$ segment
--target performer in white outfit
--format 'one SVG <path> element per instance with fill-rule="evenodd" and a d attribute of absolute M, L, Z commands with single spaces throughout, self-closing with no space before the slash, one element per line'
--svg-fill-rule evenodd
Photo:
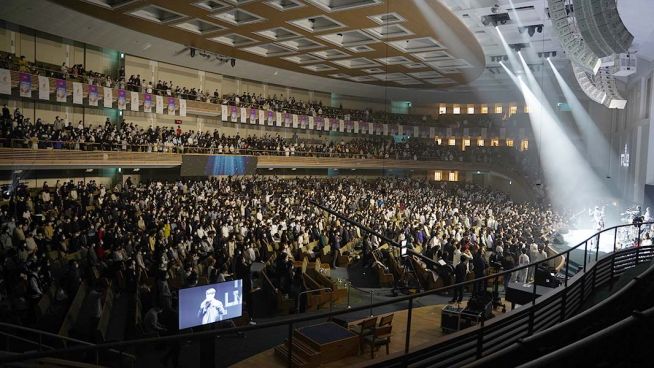
<path fill-rule="evenodd" d="M 599 206 L 595 206 L 594 210 L 590 211 L 589 209 L 589 214 L 593 217 L 594 225 L 594 230 L 599 231 L 603 230 L 604 226 L 604 207 L 600 208 Z"/>
<path fill-rule="evenodd" d="M 201 303 L 200 308 L 198 311 L 198 318 L 202 317 L 202 324 L 206 324 L 211 323 L 222 320 L 223 315 L 227 314 L 227 312 L 224 308 L 222 302 L 214 298 L 216 292 L 214 288 L 211 288 L 206 291 L 206 296 L 205 300 Z"/>

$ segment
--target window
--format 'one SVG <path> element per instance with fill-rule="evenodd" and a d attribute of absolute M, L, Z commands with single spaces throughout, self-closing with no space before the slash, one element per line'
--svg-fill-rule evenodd
<path fill-rule="evenodd" d="M 488 114 L 488 106 L 484 104 L 481 105 L 480 113 L 483 114 Z"/>
<path fill-rule="evenodd" d="M 464 139 L 463 143 L 464 147 L 470 147 L 471 145 L 471 140 L 469 139 Z"/>
<path fill-rule="evenodd" d="M 513 139 L 506 139 L 506 146 L 509 147 L 513 147 L 514 145 Z"/>
<path fill-rule="evenodd" d="M 461 113 L 461 109 L 459 105 L 454 105 L 453 108 L 453 114 L 459 114 Z"/>
<path fill-rule="evenodd" d="M 509 115 L 517 114 L 517 105 L 511 105 L 509 108 Z"/>
<path fill-rule="evenodd" d="M 530 106 L 526 105 L 524 107 L 524 113 L 529 113 L 529 107 Z"/>
<path fill-rule="evenodd" d="M 458 181 L 458 172 L 454 171 L 456 172 L 450 172 L 449 175 L 448 180 L 452 182 L 454 182 Z"/>
<path fill-rule="evenodd" d="M 456 140 L 454 138 L 450 138 L 448 141 L 448 145 L 450 146 L 454 146 L 456 144 Z"/>
<path fill-rule="evenodd" d="M 475 109 L 474 105 L 469 105 L 467 108 L 467 113 L 469 114 L 473 114 L 475 113 Z"/>
<path fill-rule="evenodd" d="M 521 142 L 520 149 L 522 151 L 527 151 L 528 149 L 529 143 L 527 139 L 523 139 Z"/>
<path fill-rule="evenodd" d="M 490 146 L 491 145 L 493 147 L 498 147 L 499 145 L 499 139 L 493 139 L 492 138 Z"/>
<path fill-rule="evenodd" d="M 478 139 L 477 142 L 477 146 L 482 147 L 486 144 L 485 143 L 484 139 Z"/>
<path fill-rule="evenodd" d="M 437 181 L 441 181 L 442 179 L 442 172 L 440 171 L 435 171 L 434 174 L 434 180 Z"/>
<path fill-rule="evenodd" d="M 446 114 L 447 112 L 447 110 L 446 105 L 442 104 L 439 107 L 439 114 Z"/>
<path fill-rule="evenodd" d="M 435 137 L 435 143 L 436 141 L 437 145 L 441 145 L 442 143 L 442 139 L 437 137 Z"/>
<path fill-rule="evenodd" d="M 500 104 L 496 104 L 495 107 L 494 112 L 497 114 L 501 114 L 503 110 L 503 106 Z"/>

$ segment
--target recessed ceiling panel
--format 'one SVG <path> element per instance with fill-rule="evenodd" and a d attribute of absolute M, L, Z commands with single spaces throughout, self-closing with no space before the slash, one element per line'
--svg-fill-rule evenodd
<path fill-rule="evenodd" d="M 434 85 L 438 85 L 455 83 L 455 81 L 449 78 L 436 78 L 432 79 L 425 79 L 424 81 Z"/>
<path fill-rule="evenodd" d="M 360 46 L 356 46 L 345 48 L 348 50 L 354 53 L 357 53 L 370 52 L 375 50 L 371 47 L 366 45 L 358 45 Z"/>
<path fill-rule="evenodd" d="M 383 2 L 380 0 L 306 0 L 308 2 L 325 11 L 331 12 L 336 11 L 340 11 L 367 6 L 377 5 Z"/>
<path fill-rule="evenodd" d="M 314 72 L 322 72 L 335 70 L 337 69 L 329 65 L 323 64 L 313 64 L 315 65 L 301 66 L 304 68 L 310 70 Z"/>
<path fill-rule="evenodd" d="M 379 64 L 373 61 L 366 58 L 354 58 L 350 59 L 346 59 L 331 61 L 334 63 L 349 69 L 353 69 L 366 68 L 372 67 L 379 66 Z"/>
<path fill-rule="evenodd" d="M 422 38 L 417 38 L 405 40 L 400 40 L 389 42 L 388 44 L 397 49 L 404 52 L 408 53 L 412 53 L 434 51 L 441 50 L 445 48 L 444 46 L 437 41 L 431 37 L 420 37 Z"/>
<path fill-rule="evenodd" d="M 128 4 L 137 1 L 135 0 L 82 0 L 89 3 L 107 8 L 114 9 Z"/>
<path fill-rule="evenodd" d="M 319 43 L 308 38 L 295 38 L 287 41 L 279 42 L 277 43 L 295 51 L 304 51 L 324 47 L 323 45 Z"/>
<path fill-rule="evenodd" d="M 439 78 L 443 76 L 439 73 L 434 71 L 427 71 L 423 72 L 418 72 L 408 73 L 413 77 L 422 79 Z"/>
<path fill-rule="evenodd" d="M 444 51 L 430 51 L 432 52 L 427 52 L 417 53 L 413 54 L 413 56 L 422 61 L 439 61 L 449 59 L 455 59 L 450 54 Z"/>
<path fill-rule="evenodd" d="M 255 1 L 256 0 L 224 0 L 232 4 L 237 6 L 241 5 Z"/>
<path fill-rule="evenodd" d="M 203 0 L 192 4 L 196 6 L 211 12 L 218 11 L 228 8 L 230 6 L 225 3 L 221 1 L 215 0 Z"/>
<path fill-rule="evenodd" d="M 294 38 L 301 37 L 300 34 L 282 27 L 278 27 L 255 32 L 257 34 L 275 41 L 282 41 Z"/>
<path fill-rule="evenodd" d="M 148 5 L 128 12 L 130 15 L 151 21 L 157 23 L 166 23 L 175 21 L 180 20 L 185 17 L 184 15 L 161 7 L 154 5 Z"/>
<path fill-rule="evenodd" d="M 303 3 L 298 0 L 270 0 L 265 2 L 266 4 L 275 8 L 281 11 L 284 11 L 296 9 L 305 6 Z"/>
<path fill-rule="evenodd" d="M 383 69 L 379 68 L 366 68 L 368 69 L 363 69 L 363 71 L 370 74 L 374 74 L 383 73 L 384 71 Z"/>
<path fill-rule="evenodd" d="M 457 68 L 437 68 L 440 73 L 445 74 L 455 74 L 463 72 L 459 69 Z"/>
<path fill-rule="evenodd" d="M 446 60 L 441 60 L 430 62 L 424 63 L 435 68 L 472 68 L 472 65 L 467 62 L 466 60 L 462 59 L 451 59 Z"/>
<path fill-rule="evenodd" d="M 380 39 L 388 39 L 393 38 L 410 36 L 414 34 L 406 28 L 401 25 L 397 24 L 392 24 L 390 25 L 384 25 L 377 27 L 369 28 L 365 30 L 367 32 L 371 34 Z"/>
<path fill-rule="evenodd" d="M 324 61 L 322 59 L 310 54 L 304 54 L 300 55 L 296 55 L 283 57 L 281 58 L 292 62 L 298 64 L 305 64 Z"/>
<path fill-rule="evenodd" d="M 199 19 L 193 19 L 179 23 L 172 25 L 175 27 L 180 28 L 193 33 L 203 35 L 208 33 L 220 31 L 225 29 L 225 27 Z"/>
<path fill-rule="evenodd" d="M 425 64 L 421 63 L 407 63 L 409 64 L 404 64 L 403 66 L 410 69 L 420 69 L 428 67 Z"/>
<path fill-rule="evenodd" d="M 346 31 L 335 33 L 318 36 L 321 38 L 336 45 L 346 48 L 356 46 L 378 42 L 377 39 L 364 32 L 360 30 L 353 30 L 349 31 Z"/>
<path fill-rule="evenodd" d="M 210 16 L 237 26 L 259 22 L 263 21 L 266 19 L 250 12 L 238 8 L 234 8 L 223 12 L 214 14 Z"/>
<path fill-rule="evenodd" d="M 384 73 L 386 74 L 381 74 L 371 75 L 374 77 L 379 80 L 384 81 L 393 81 L 411 79 L 409 76 L 403 73 Z"/>
<path fill-rule="evenodd" d="M 338 73 L 334 74 L 330 74 L 329 76 L 333 78 L 344 79 L 348 79 L 352 77 L 352 76 L 349 75 L 344 73 Z"/>
<path fill-rule="evenodd" d="M 381 25 L 399 23 L 406 21 L 404 20 L 406 19 L 399 14 L 394 12 L 392 13 L 387 13 L 370 16 L 368 17 L 376 23 Z"/>
<path fill-rule="evenodd" d="M 383 64 L 388 65 L 393 65 L 410 63 L 413 61 L 404 56 L 390 56 L 392 57 L 378 58 L 374 60 L 376 60 Z"/>
<path fill-rule="evenodd" d="M 250 45 L 259 41 L 257 41 L 249 37 L 238 34 L 232 33 L 229 34 L 208 38 L 209 40 L 227 45 L 234 47 L 239 47 L 243 46 Z"/>
<path fill-rule="evenodd" d="M 267 57 L 286 55 L 294 52 L 282 46 L 275 44 L 271 43 L 269 44 L 265 44 L 246 47 L 242 50 L 262 56 Z"/>
<path fill-rule="evenodd" d="M 288 23 L 312 33 L 317 32 L 321 32 L 328 31 L 336 29 L 344 28 L 346 26 L 344 24 L 324 15 L 318 15 L 310 17 L 293 20 L 289 20 Z"/>
<path fill-rule="evenodd" d="M 410 78 L 409 79 L 405 79 L 393 81 L 395 83 L 401 85 L 420 85 L 424 83 L 420 81 Z"/>
<path fill-rule="evenodd" d="M 377 81 L 377 79 L 371 76 L 364 76 L 366 75 L 362 76 L 350 77 L 349 79 L 355 82 L 370 82 Z"/>
<path fill-rule="evenodd" d="M 338 49 L 328 49 L 330 50 L 312 51 L 311 54 L 319 57 L 326 60 L 341 59 L 339 58 L 349 57 L 350 55 Z"/>

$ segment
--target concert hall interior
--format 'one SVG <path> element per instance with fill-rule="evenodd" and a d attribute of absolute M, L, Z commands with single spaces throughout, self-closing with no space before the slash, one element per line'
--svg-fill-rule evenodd
<path fill-rule="evenodd" d="M 654 107 L 654 0 L 2 0 L 0 8 L 0 367 L 465 367 L 654 367 L 648 346 L 654 339 Z"/>

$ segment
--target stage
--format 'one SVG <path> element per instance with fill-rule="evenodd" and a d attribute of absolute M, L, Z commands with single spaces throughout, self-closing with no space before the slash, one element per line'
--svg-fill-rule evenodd
<path fill-rule="evenodd" d="M 574 229 L 563 235 L 563 237 L 566 243 L 564 244 L 571 248 L 583 242 L 590 237 L 597 233 L 597 231 L 592 229 Z M 617 242 L 617 249 L 633 246 L 634 244 L 633 240 L 630 243 L 623 234 L 625 232 L 629 232 L 629 237 L 633 239 L 637 237 L 637 228 L 632 226 L 618 229 Z M 612 229 L 601 234 L 599 244 L 599 250 L 600 254 L 613 252 L 614 248 L 614 239 L 615 233 Z M 596 248 L 595 241 L 597 239 L 593 239 L 588 242 L 588 250 L 594 253 Z M 577 250 L 584 251 L 584 247 L 583 245 Z"/>

